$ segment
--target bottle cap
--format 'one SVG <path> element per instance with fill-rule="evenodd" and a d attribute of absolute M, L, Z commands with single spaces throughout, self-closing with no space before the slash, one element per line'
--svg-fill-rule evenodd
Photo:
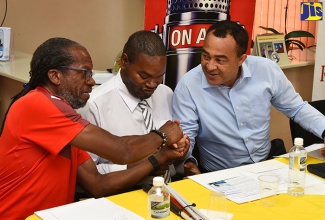
<path fill-rule="evenodd" d="M 164 178 L 160 176 L 156 177 L 154 177 L 153 180 L 153 185 L 156 186 L 160 186 L 164 185 Z"/>
<path fill-rule="evenodd" d="M 301 145 L 302 147 L 303 143 L 303 138 L 295 138 L 294 141 L 294 145 Z"/>

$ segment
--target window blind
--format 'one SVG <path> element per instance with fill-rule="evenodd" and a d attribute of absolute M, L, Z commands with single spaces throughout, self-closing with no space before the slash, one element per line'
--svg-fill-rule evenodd
<path fill-rule="evenodd" d="M 260 26 L 269 27 L 274 29 L 281 33 L 285 33 L 285 28 L 288 33 L 295 30 L 301 30 L 308 31 L 314 35 L 315 39 L 311 38 L 302 37 L 297 39 L 303 42 L 307 47 L 315 44 L 317 26 L 317 21 L 301 21 L 300 16 L 300 2 L 310 2 L 306 0 L 256 0 L 255 16 L 252 37 L 261 34 L 270 33 L 258 27 Z M 285 25 L 285 17 L 286 5 L 287 7 L 287 11 L 286 28 Z M 316 0 L 312 2 L 317 2 Z"/>

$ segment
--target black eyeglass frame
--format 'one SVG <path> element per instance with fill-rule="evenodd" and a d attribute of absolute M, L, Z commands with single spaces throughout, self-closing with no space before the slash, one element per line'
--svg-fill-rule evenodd
<path fill-rule="evenodd" d="M 93 71 L 90 69 L 83 68 L 79 68 L 67 66 L 61 66 L 58 68 L 62 68 L 70 70 L 81 71 L 83 72 L 85 77 L 86 81 L 89 81 L 93 76 Z"/>

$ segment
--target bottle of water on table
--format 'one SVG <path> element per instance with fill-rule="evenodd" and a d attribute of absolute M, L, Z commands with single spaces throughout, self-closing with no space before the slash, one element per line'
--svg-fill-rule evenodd
<path fill-rule="evenodd" d="M 159 176 L 160 177 L 154 177 L 153 180 L 153 186 L 148 192 L 148 214 L 149 219 L 164 219 L 169 217 L 170 215 L 170 194 L 169 192 L 164 185 L 164 178 Z"/>
<path fill-rule="evenodd" d="M 294 141 L 294 146 L 290 149 L 289 154 L 289 168 L 288 189 L 288 194 L 295 196 L 299 196 L 304 195 L 305 188 L 306 166 L 307 156 L 307 152 L 303 146 L 303 139 L 301 138 L 295 138 Z"/>

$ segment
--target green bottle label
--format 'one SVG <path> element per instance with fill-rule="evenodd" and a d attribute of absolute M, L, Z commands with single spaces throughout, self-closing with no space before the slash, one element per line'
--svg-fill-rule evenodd
<path fill-rule="evenodd" d="M 164 218 L 170 215 L 170 201 L 166 200 L 167 201 L 159 202 L 151 201 L 151 217 L 154 218 Z"/>

